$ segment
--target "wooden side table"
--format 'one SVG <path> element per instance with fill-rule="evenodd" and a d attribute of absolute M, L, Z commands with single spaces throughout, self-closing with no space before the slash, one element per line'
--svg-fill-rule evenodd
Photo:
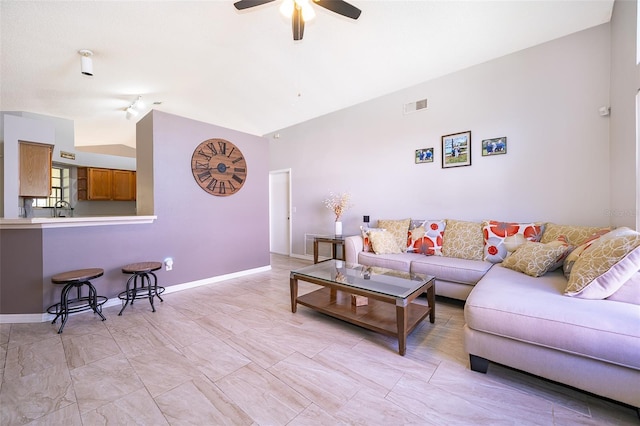
<path fill-rule="evenodd" d="M 345 260 L 345 248 L 344 246 L 345 240 L 343 236 L 315 236 L 314 239 L 314 264 L 318 263 L 318 249 L 319 243 L 328 243 L 332 245 L 332 259 L 338 259 L 337 254 L 337 247 L 342 246 L 341 257 L 339 260 Z"/>

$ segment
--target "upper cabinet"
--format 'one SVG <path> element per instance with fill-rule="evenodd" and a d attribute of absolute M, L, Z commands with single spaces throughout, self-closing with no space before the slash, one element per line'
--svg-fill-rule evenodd
<path fill-rule="evenodd" d="M 51 174 L 53 145 L 19 141 L 19 196 L 38 198 L 49 197 L 51 192 Z"/>
<path fill-rule="evenodd" d="M 104 200 L 127 201 L 136 201 L 136 171 L 78 167 L 78 200 Z"/>
<path fill-rule="evenodd" d="M 112 170 L 112 199 L 114 200 L 123 201 L 136 200 L 136 171 L 120 170 Z"/>

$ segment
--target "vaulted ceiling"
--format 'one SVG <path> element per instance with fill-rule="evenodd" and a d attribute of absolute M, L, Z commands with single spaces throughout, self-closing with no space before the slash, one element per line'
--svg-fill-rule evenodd
<path fill-rule="evenodd" d="M 356 22 L 315 5 L 317 17 L 305 26 L 304 40 L 293 42 L 290 21 L 279 14 L 279 1 L 237 12 L 232 1 L 0 1 L 1 66 L 0 83 L 0 110 L 25 111 L 74 120 L 76 145 L 98 152 L 131 155 L 135 147 L 135 119 L 127 120 L 125 110 L 140 94 L 148 106 L 170 113 L 258 135 L 265 134 L 483 62 L 610 21 L 614 0 L 404 1 L 352 0 L 363 13 Z M 93 77 L 81 75 L 79 49 L 93 50 Z"/>

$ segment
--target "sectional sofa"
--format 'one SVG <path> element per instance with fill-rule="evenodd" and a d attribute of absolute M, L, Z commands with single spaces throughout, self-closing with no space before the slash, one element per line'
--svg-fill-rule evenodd
<path fill-rule="evenodd" d="M 640 233 L 627 228 L 611 230 L 607 228 L 559 225 L 551 223 L 468 222 L 455 220 L 421 221 L 404 220 L 380 220 L 377 228 L 363 230 L 363 234 L 345 238 L 345 256 L 347 262 L 426 274 L 436 276 L 436 295 L 465 301 L 464 312 L 465 318 L 464 337 L 472 371 L 486 372 L 491 361 L 640 408 Z"/>

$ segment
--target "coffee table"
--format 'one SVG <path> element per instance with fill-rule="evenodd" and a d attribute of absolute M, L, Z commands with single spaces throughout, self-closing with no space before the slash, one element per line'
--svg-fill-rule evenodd
<path fill-rule="evenodd" d="M 435 277 L 427 275 L 401 272 L 389 269 L 352 264 L 337 260 L 329 260 L 290 272 L 291 309 L 294 314 L 297 310 L 297 303 L 358 326 L 390 336 L 397 337 L 400 355 L 405 355 L 407 335 L 428 315 L 431 323 L 435 322 Z M 298 297 L 298 280 L 323 286 L 319 289 Z M 368 304 L 364 306 L 353 306 L 351 294 L 368 297 Z M 416 303 L 414 299 L 426 292 L 428 305 Z"/>

